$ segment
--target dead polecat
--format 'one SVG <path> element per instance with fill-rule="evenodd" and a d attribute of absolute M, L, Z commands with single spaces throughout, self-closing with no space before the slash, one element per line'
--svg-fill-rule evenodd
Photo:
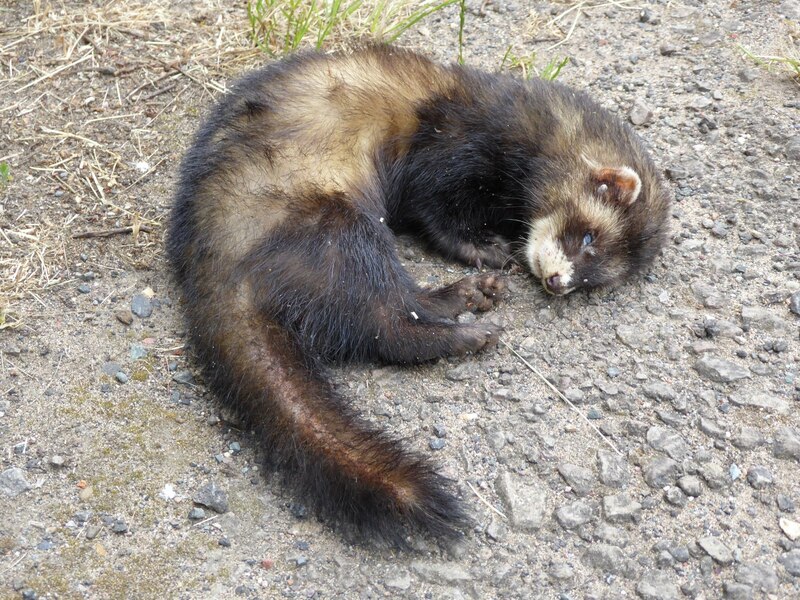
<path fill-rule="evenodd" d="M 183 161 L 168 242 L 169 259 L 185 299 L 191 340 L 212 390 L 257 429 L 269 459 L 287 469 L 303 500 L 313 499 L 322 514 L 391 540 L 401 540 L 408 526 L 440 536 L 456 536 L 465 518 L 451 488 L 424 457 L 412 453 L 363 419 L 324 377 L 324 363 L 351 359 L 406 364 L 477 351 L 496 343 L 500 329 L 491 323 L 457 323 L 453 318 L 463 310 L 487 311 L 505 287 L 498 273 L 474 275 L 437 290 L 417 286 L 396 255 L 394 232 L 413 232 L 444 256 L 475 266 L 500 267 L 516 255 L 552 295 L 613 284 L 650 263 L 662 244 L 669 201 L 658 172 L 634 132 L 583 94 L 562 85 L 536 80 L 527 82 L 455 66 L 440 66 L 419 55 L 390 47 L 372 47 L 349 54 L 308 54 L 296 56 L 247 75 L 212 110 Z"/>

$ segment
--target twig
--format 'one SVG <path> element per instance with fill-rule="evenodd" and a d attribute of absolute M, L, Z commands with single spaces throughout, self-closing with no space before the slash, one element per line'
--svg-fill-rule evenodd
<path fill-rule="evenodd" d="M 4 573 L 11 570 L 13 568 L 18 564 L 27 556 L 27 552 L 24 552 L 18 559 L 10 563 L 1 570 L 0 573 Z"/>
<path fill-rule="evenodd" d="M 150 100 L 158 96 L 168 92 L 177 87 L 178 83 L 177 82 L 173 82 L 161 88 L 160 88 L 149 94 L 145 96 L 139 98 L 139 100 L 145 101 Z"/>
<path fill-rule="evenodd" d="M 505 520 L 508 520 L 507 516 L 502 512 L 485 499 L 469 481 L 466 481 L 467 485 L 476 496 L 482 502 L 490 509 L 501 517 Z"/>
<path fill-rule="evenodd" d="M 499 341 L 505 346 L 533 372 L 567 404 L 600 436 L 602 440 L 606 442 L 618 455 L 623 456 L 619 449 L 567 398 L 549 381 L 546 378 L 537 368 L 532 365 L 524 358 L 511 346 L 503 340 Z"/>
<path fill-rule="evenodd" d="M 110 237 L 114 235 L 134 233 L 135 230 L 142 231 L 149 233 L 153 231 L 151 227 L 147 225 L 139 225 L 138 228 L 131 226 L 122 227 L 98 231 L 90 231 L 74 234 L 71 238 L 76 239 L 101 238 Z"/>
<path fill-rule="evenodd" d="M 210 517 L 196 523 L 191 526 L 193 527 L 197 527 L 205 524 L 212 520 L 217 519 L 219 515 L 215 515 Z"/>

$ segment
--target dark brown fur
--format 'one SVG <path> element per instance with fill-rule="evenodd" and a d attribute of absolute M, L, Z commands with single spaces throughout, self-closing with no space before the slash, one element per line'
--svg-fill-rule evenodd
<path fill-rule="evenodd" d="M 487 311 L 505 288 L 500 275 L 471 276 L 437 291 L 419 288 L 401 266 L 394 249 L 394 231 L 413 231 L 445 256 L 473 264 L 501 266 L 513 251 L 531 246 L 536 223 L 544 223 L 581 284 L 566 289 L 567 272 L 542 277 L 553 293 L 613 283 L 647 265 L 661 246 L 668 200 L 651 161 L 633 133 L 585 97 L 561 86 L 533 83 L 434 64 L 417 55 L 387 47 L 374 47 L 348 55 L 303 54 L 247 76 L 214 108 L 184 160 L 168 241 L 169 258 L 185 299 L 192 343 L 213 391 L 241 413 L 263 438 L 270 459 L 288 469 L 303 498 L 313 499 L 322 514 L 399 542 L 408 525 L 440 536 L 456 536 L 465 519 L 451 487 L 423 457 L 412 453 L 362 419 L 324 378 L 324 362 L 354 359 L 406 364 L 478 351 L 497 342 L 500 329 L 491 323 L 459 324 L 453 319 L 460 311 Z M 596 245 L 588 253 L 571 239 L 592 230 Z M 641 195 L 632 192 L 641 177 Z"/>

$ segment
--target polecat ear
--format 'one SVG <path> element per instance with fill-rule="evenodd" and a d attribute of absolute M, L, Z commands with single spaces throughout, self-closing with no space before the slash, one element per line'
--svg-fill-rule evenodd
<path fill-rule="evenodd" d="M 592 181 L 601 197 L 626 208 L 638 199 L 642 185 L 639 175 L 631 168 L 625 166 L 621 167 L 599 168 L 592 170 Z"/>

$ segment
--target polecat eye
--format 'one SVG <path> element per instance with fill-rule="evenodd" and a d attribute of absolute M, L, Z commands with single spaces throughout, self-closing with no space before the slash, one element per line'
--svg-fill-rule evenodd
<path fill-rule="evenodd" d="M 588 246 L 594 241 L 594 237 L 591 232 L 587 232 L 584 236 L 582 242 L 582 247 L 584 247 Z"/>

